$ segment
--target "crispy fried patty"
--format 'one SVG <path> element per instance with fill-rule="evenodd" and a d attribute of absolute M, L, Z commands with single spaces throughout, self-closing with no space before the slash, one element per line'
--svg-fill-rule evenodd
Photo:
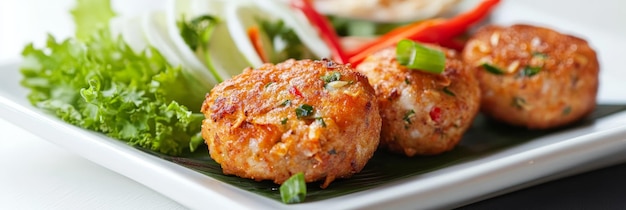
<path fill-rule="evenodd" d="M 463 59 L 469 64 L 476 67 L 476 75 L 479 80 L 482 93 L 481 109 L 483 113 L 496 119 L 513 125 L 522 126 L 532 129 L 543 129 L 555 127 L 567 124 L 582 118 L 594 109 L 597 95 L 599 66 L 595 51 L 582 39 L 573 36 L 562 34 L 550 29 L 526 25 L 515 25 L 508 27 L 491 25 L 481 28 L 469 41 L 463 53 Z"/>
<path fill-rule="evenodd" d="M 387 148 L 392 151 L 410 156 L 419 155 L 432 155 L 441 153 L 454 148 L 470 125 L 478 111 L 480 95 L 478 83 L 470 68 L 462 62 L 455 51 L 439 48 L 446 54 L 446 63 L 444 72 L 440 75 L 410 69 L 399 64 L 395 58 L 395 48 L 389 48 L 373 54 L 357 67 L 358 71 L 366 75 L 376 92 L 383 122 L 381 136 L 381 146 Z"/>
<path fill-rule="evenodd" d="M 331 61 L 289 60 L 279 64 L 266 64 L 257 69 L 247 69 L 241 74 L 216 86 L 206 97 L 202 110 L 206 118 L 203 122 L 202 134 L 208 146 L 211 157 L 221 165 L 224 173 L 257 180 L 272 180 L 279 185 L 295 173 L 304 172 L 305 181 L 310 182 L 324 179 L 323 188 L 335 179 L 348 177 L 360 171 L 372 156 L 379 143 L 381 120 L 373 89 L 369 84 L 366 77 L 347 66 L 334 63 Z"/>

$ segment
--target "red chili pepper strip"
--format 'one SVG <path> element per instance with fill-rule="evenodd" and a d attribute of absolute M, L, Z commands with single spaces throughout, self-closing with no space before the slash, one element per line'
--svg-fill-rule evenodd
<path fill-rule="evenodd" d="M 302 93 L 299 91 L 297 87 L 293 86 L 292 85 L 289 89 L 289 93 L 290 93 L 299 97 L 302 98 L 304 97 Z"/>
<path fill-rule="evenodd" d="M 455 51 L 461 52 L 464 48 L 467 42 L 467 38 L 456 37 L 451 39 L 442 41 L 438 43 L 439 45 L 447 48 L 457 50 Z"/>
<path fill-rule="evenodd" d="M 350 53 L 349 62 L 356 66 L 366 57 L 374 52 L 381 50 L 394 44 L 403 39 L 411 39 L 417 41 L 429 43 L 444 43 L 448 40 L 465 32 L 470 27 L 484 18 L 501 0 L 484 0 L 476 7 L 470 11 L 466 12 L 448 20 L 438 19 L 433 19 L 414 23 L 404 27 L 398 28 L 365 45 L 356 49 Z"/>
<path fill-rule="evenodd" d="M 321 37 L 326 43 L 329 48 L 330 48 L 331 52 L 332 59 L 336 62 L 344 64 L 348 61 L 347 57 L 340 43 L 339 38 L 334 29 L 328 20 L 322 15 L 316 11 L 313 5 L 310 0 L 291 0 L 291 5 L 292 7 L 300 10 L 306 16 L 310 23 L 314 25 L 317 29 Z"/>
<path fill-rule="evenodd" d="M 470 11 L 463 13 L 452 18 L 441 24 L 435 25 L 432 27 L 428 28 L 422 32 L 409 37 L 408 38 L 418 41 L 432 43 L 436 43 L 448 40 L 453 38 L 461 34 L 469 29 L 473 24 L 477 23 L 487 16 L 490 12 L 501 0 L 484 0 L 476 7 Z"/>

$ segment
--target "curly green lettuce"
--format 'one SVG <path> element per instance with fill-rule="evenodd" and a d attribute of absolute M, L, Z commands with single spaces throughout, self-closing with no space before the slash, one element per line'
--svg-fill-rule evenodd
<path fill-rule="evenodd" d="M 33 105 L 54 115 L 69 123 L 87 129 L 103 133 L 113 138 L 125 141 L 129 144 L 165 154 L 177 155 L 187 151 L 193 151 L 203 143 L 200 133 L 203 116 L 199 111 L 204 95 L 211 89 L 205 79 L 193 77 L 185 68 L 171 66 L 163 56 L 154 48 L 149 48 L 139 53 L 135 52 L 119 37 L 113 37 L 108 30 L 108 22 L 116 14 L 110 9 L 110 0 L 78 0 L 75 8 L 71 11 L 76 25 L 76 36 L 59 42 L 49 35 L 45 47 L 37 48 L 30 44 L 25 47 L 22 53 L 23 61 L 20 70 L 23 76 L 21 84 L 31 90 L 27 97 Z"/>
<path fill-rule="evenodd" d="M 38 49 L 31 44 L 25 47 L 23 54 L 24 59 L 21 68 L 23 76 L 22 85 L 30 89 L 28 98 L 33 105 L 50 112 L 67 122 L 91 130 L 101 132 L 111 137 L 125 141 L 131 144 L 166 154 L 176 155 L 186 150 L 193 150 L 203 142 L 200 134 L 201 122 L 204 117 L 199 113 L 193 113 L 186 107 L 193 107 L 198 110 L 208 89 L 198 88 L 185 77 L 180 67 L 173 67 L 155 50 L 151 48 L 139 54 L 136 53 L 120 39 L 115 39 L 106 31 L 100 31 L 87 42 L 82 42 L 72 38 L 58 42 L 50 35 L 44 48 Z"/>

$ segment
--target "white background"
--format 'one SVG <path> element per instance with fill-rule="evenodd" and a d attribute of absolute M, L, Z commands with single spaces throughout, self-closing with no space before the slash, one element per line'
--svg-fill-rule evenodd
<path fill-rule="evenodd" d="M 142 185 L 115 172 L 102 167 L 79 156 L 33 135 L 29 132 L 37 132 L 35 127 L 26 131 L 13 125 L 7 121 L 0 118 L 0 209 L 161 209 L 186 209 L 183 206 Z M 60 39 L 72 35 L 74 26 L 69 11 L 73 4 L 74 0 L 1 0 L 0 5 L 0 64 L 18 61 L 21 50 L 27 43 L 34 42 L 37 46 L 45 43 L 47 34 L 51 33 Z M 159 6 L 164 1 L 142 0 L 134 0 L 125 2 L 125 7 L 116 5 L 118 13 L 127 14 Z"/>
<path fill-rule="evenodd" d="M 6 120 L 0 119 L 0 209 L 184 209 L 181 205 L 125 177 L 91 162 L 31 134 L 37 132 L 37 128 L 32 128 L 27 131 L 16 127 Z M 522 16 L 539 24 L 547 24 L 555 28 L 580 35 L 590 40 L 591 44 L 599 48 L 602 66 L 602 74 L 601 101 L 610 102 L 626 102 L 625 90 L 626 74 L 622 66 L 626 45 L 623 39 L 626 35 L 626 2 L 619 0 L 593 1 L 577 1 L 559 0 L 555 1 L 527 0 L 519 4 L 532 8 L 537 14 L 524 14 L 512 15 L 517 17 Z M 0 5 L 0 64 L 18 61 L 20 52 L 24 45 L 30 42 L 40 45 L 45 41 L 47 32 L 59 37 L 66 37 L 72 35 L 73 25 L 68 11 L 73 4 L 73 0 L 1 0 Z M 134 13 L 139 9 L 158 7 L 162 1 L 142 0 L 115 6 L 119 13 L 126 14 Z M 515 8 L 507 7 L 505 2 L 506 9 L 494 14 L 496 17 L 508 17 L 507 14 L 516 12 Z M 502 23 L 515 22 L 520 20 L 501 18 Z M 605 40 L 620 40 L 609 43 Z M 576 31 L 582 28 L 586 31 Z"/>

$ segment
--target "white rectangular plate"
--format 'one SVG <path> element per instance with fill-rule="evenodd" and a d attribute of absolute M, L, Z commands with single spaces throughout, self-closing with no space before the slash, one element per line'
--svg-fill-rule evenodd
<path fill-rule="evenodd" d="M 103 135 L 78 128 L 64 122 L 31 106 L 26 98 L 27 90 L 19 85 L 20 76 L 17 63 L 0 66 L 0 117 L 28 130 L 41 137 L 147 186 L 190 208 L 198 209 L 208 206 L 225 209 L 239 208 L 256 209 L 321 209 L 330 207 L 334 209 L 363 208 L 379 209 L 400 208 L 422 209 L 455 207 L 467 203 L 567 175 L 626 161 L 626 156 L 622 155 L 626 149 L 626 112 L 622 111 L 578 127 L 559 131 L 470 159 L 459 161 L 419 174 L 368 189 L 332 198 L 292 205 L 288 205 L 245 190 L 141 151 Z M 561 19 L 543 16 L 513 2 L 506 2 L 494 15 L 491 21 L 499 23 L 519 22 L 520 17 L 531 14 L 536 21 L 544 18 L 554 24 L 560 24 Z M 619 63 L 613 62 L 606 58 L 601 58 L 603 69 L 601 79 L 608 81 L 601 88 L 600 99 L 611 102 L 619 101 L 621 96 L 607 90 L 615 88 L 626 89 L 623 84 L 619 84 L 610 78 L 625 78 L 615 77 Z M 608 57 L 617 50 L 607 43 L 622 43 L 616 36 L 601 32 L 591 32 L 585 38 L 603 39 L 595 42 L 600 55 Z M 573 30 L 587 31 L 584 27 L 566 24 L 561 27 L 571 26 Z"/>

